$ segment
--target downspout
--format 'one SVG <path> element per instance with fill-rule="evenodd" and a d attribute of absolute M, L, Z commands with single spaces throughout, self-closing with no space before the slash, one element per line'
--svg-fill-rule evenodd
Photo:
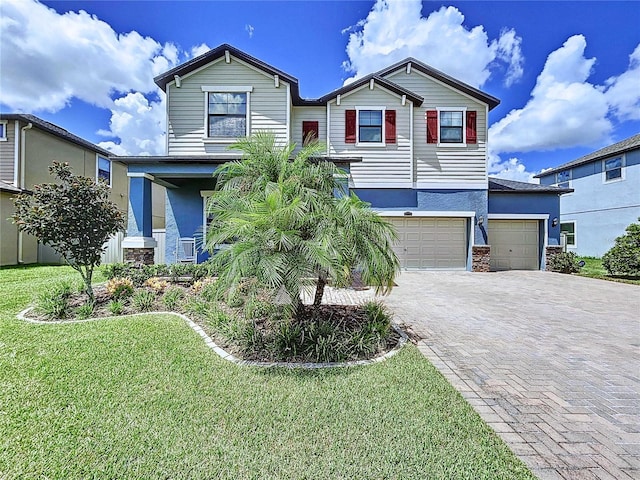
<path fill-rule="evenodd" d="M 25 189 L 26 177 L 26 131 L 32 128 L 34 126 L 30 121 L 27 125 L 21 128 L 20 151 L 20 182 L 17 186 L 18 188 Z M 24 232 L 20 231 L 18 237 L 18 264 L 24 264 L 23 251 L 23 233 Z"/>

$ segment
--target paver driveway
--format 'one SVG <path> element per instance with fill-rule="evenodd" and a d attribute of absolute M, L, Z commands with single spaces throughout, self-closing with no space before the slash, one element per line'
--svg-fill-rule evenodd
<path fill-rule="evenodd" d="M 485 274 L 464 272 L 403 272 L 397 281 L 398 285 L 385 301 L 396 312 L 396 318 L 422 337 L 419 346 L 421 350 L 511 447 L 514 452 L 542 479 L 569 478 L 640 479 L 640 286 L 544 272 L 506 272 Z"/>

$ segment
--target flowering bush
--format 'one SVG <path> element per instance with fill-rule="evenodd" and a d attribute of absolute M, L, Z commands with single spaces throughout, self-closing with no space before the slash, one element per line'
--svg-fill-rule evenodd
<path fill-rule="evenodd" d="M 119 299 L 128 297 L 132 295 L 134 291 L 134 284 L 130 278 L 124 278 L 119 277 L 111 279 L 107 282 L 106 287 L 107 292 L 115 299 Z"/>
<path fill-rule="evenodd" d="M 167 281 L 159 279 L 158 277 L 153 277 L 146 280 L 143 285 L 150 288 L 158 293 L 164 292 L 164 290 L 170 285 Z"/>

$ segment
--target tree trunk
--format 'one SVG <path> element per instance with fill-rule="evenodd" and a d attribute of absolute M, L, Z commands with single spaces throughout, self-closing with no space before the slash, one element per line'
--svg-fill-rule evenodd
<path fill-rule="evenodd" d="M 322 300 L 324 293 L 325 287 L 327 283 L 326 279 L 326 275 L 321 273 L 318 277 L 315 294 L 313 304 L 314 307 L 321 305 Z"/>

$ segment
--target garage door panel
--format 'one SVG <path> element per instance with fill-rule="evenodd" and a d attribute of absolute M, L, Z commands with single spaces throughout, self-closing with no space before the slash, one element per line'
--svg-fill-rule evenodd
<path fill-rule="evenodd" d="M 511 270 L 515 269 L 526 270 L 539 270 L 539 220 L 489 220 L 488 227 L 489 243 L 491 247 L 491 261 L 490 265 L 492 270 Z"/>
<path fill-rule="evenodd" d="M 398 239 L 394 246 L 395 251 L 403 268 L 419 269 L 440 268 L 444 269 L 459 268 L 466 268 L 467 254 L 467 230 L 466 219 L 462 218 L 416 217 L 391 217 L 390 222 L 396 227 L 398 234 Z"/>

